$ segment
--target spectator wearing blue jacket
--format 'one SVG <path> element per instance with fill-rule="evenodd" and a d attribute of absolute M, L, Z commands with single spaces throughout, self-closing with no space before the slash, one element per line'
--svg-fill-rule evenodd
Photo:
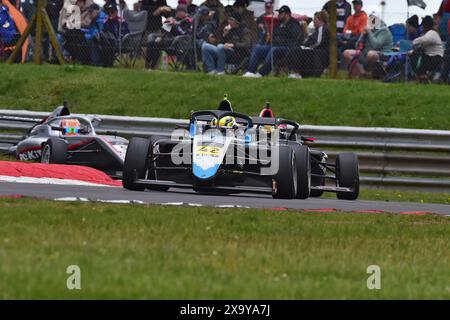
<path fill-rule="evenodd" d="M 100 40 L 100 47 L 101 61 L 102 65 L 106 67 L 110 67 L 113 65 L 116 55 L 119 51 L 120 43 L 125 36 L 130 33 L 128 25 L 126 21 L 118 15 L 118 10 L 117 6 L 111 3 L 104 8 L 108 15 L 103 25 L 103 29 L 101 33 Z"/>
<path fill-rule="evenodd" d="M 412 15 L 406 22 L 407 36 L 408 40 L 412 41 L 421 36 L 423 30 L 421 26 L 419 24 L 419 19 L 417 15 Z"/>
<path fill-rule="evenodd" d="M 106 15 L 100 8 L 97 4 L 92 4 L 88 9 L 91 20 L 91 23 L 88 28 L 81 28 L 81 30 L 84 34 L 85 41 L 84 48 L 82 46 L 80 50 L 85 50 L 85 63 L 95 65 L 101 65 L 100 51 L 99 47 L 100 35 L 103 29 L 103 26 L 106 20 Z"/>
<path fill-rule="evenodd" d="M 90 17 L 92 21 L 88 28 L 84 28 L 80 29 L 84 32 L 85 38 L 85 39 L 89 41 L 95 38 L 99 38 L 100 34 L 103 29 L 103 26 L 107 18 L 106 13 L 102 11 L 98 5 L 96 4 L 92 4 L 88 9 Z"/>
<path fill-rule="evenodd" d="M 7 59 L 12 52 L 15 48 L 15 45 L 20 37 L 20 34 L 17 29 L 14 21 L 10 15 L 7 7 L 2 4 L 0 0 L 0 56 L 0 60 Z M 21 55 L 19 53 L 18 57 L 20 62 Z"/>
<path fill-rule="evenodd" d="M 102 33 L 108 33 L 113 36 L 116 44 L 118 44 L 121 39 L 130 32 L 127 22 L 123 18 L 118 16 L 118 9 L 116 5 L 111 5 L 105 8 L 108 15 L 103 25 Z"/>

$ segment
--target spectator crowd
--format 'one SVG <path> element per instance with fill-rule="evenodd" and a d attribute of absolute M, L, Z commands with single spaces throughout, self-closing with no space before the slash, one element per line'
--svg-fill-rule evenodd
<path fill-rule="evenodd" d="M 276 75 L 287 74 L 288 78 L 320 77 L 329 66 L 331 37 L 329 17 L 332 9 L 330 0 L 311 17 L 293 13 L 287 5 L 275 8 L 272 0 L 264 0 L 264 13 L 258 17 L 248 9 L 250 0 L 236 0 L 230 5 L 224 6 L 220 0 L 206 0 L 197 6 L 192 0 L 179 0 L 175 9 L 168 6 L 166 0 L 140 0 L 129 9 L 124 0 L 106 0 L 100 5 L 90 0 L 48 0 L 46 9 L 65 60 L 96 66 L 111 67 L 116 63 L 134 64 L 141 60 L 146 69 L 167 68 L 169 64 L 178 69 L 202 70 L 210 75 L 240 74 L 244 77 L 260 78 L 272 73 Z M 386 82 L 413 80 L 424 82 L 449 83 L 450 59 L 450 0 L 444 0 L 435 16 L 411 16 L 405 22 L 387 26 L 381 18 L 373 13 L 365 13 L 363 0 L 336 0 L 337 53 L 339 68 L 350 77 L 367 77 L 380 79 Z M 12 0 L 0 0 L 0 60 L 7 60 L 21 36 L 12 12 L 13 8 L 19 8 L 29 22 L 36 11 L 36 1 L 25 0 L 19 4 Z M 42 54 L 48 62 L 57 62 L 56 55 L 50 44 L 49 36 L 45 34 Z M 33 46 L 29 45 L 28 56 L 33 56 Z"/>

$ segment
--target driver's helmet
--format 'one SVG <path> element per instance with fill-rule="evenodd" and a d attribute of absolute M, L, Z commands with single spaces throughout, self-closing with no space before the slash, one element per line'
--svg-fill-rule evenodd
<path fill-rule="evenodd" d="M 282 123 L 277 126 L 277 127 L 279 130 L 280 138 L 282 139 L 286 139 L 287 135 L 287 131 L 288 127 L 287 124 L 283 123 Z"/>
<path fill-rule="evenodd" d="M 78 119 L 63 119 L 61 122 L 60 127 L 64 129 L 64 134 L 67 135 L 77 135 L 79 131 L 81 125 Z"/>
<path fill-rule="evenodd" d="M 235 117 L 229 116 L 224 116 L 226 117 L 222 117 L 218 122 L 217 118 L 214 118 L 211 122 L 211 126 L 217 126 L 225 128 L 232 128 L 236 126 L 236 121 Z"/>
<path fill-rule="evenodd" d="M 274 127 L 271 125 L 265 125 L 262 127 L 263 128 L 261 129 L 267 133 L 272 133 L 274 131 Z"/>

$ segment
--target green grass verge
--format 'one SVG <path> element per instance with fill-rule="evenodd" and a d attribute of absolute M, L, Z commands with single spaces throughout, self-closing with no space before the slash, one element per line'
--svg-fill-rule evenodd
<path fill-rule="evenodd" d="M 197 73 L 182 73 L 120 69 L 106 69 L 72 65 L 63 66 L 43 65 L 12 65 L 0 64 L 0 73 L 2 77 L 0 84 L 1 108 L 8 108 L 50 111 L 53 106 L 61 104 L 66 99 L 74 112 L 89 113 L 182 118 L 187 118 L 191 110 L 215 108 L 223 93 L 228 93 L 237 111 L 253 114 L 257 114 L 266 100 L 270 100 L 278 116 L 294 119 L 305 124 L 326 125 L 377 126 L 434 129 L 448 129 L 450 125 L 448 114 L 450 107 L 450 91 L 445 86 L 406 84 L 384 84 L 379 82 L 355 80 L 306 79 L 302 81 L 284 78 L 246 79 L 236 76 L 215 77 Z"/>
<path fill-rule="evenodd" d="M 448 217 L 434 216 L 370 215 L 300 213 L 292 211 L 275 212 L 264 210 L 236 210 L 201 208 L 64 203 L 44 201 L 2 199 L 0 209 L 0 298 L 77 298 L 238 299 L 365 298 L 392 298 L 397 299 L 450 298 L 450 248 L 450 221 Z M 381 290 L 368 290 L 366 286 L 368 276 L 366 272 L 368 265 L 378 265 L 381 269 Z M 81 290 L 68 290 L 66 268 L 70 265 L 78 265 L 81 269 Z"/>
<path fill-rule="evenodd" d="M 387 201 L 412 202 L 427 203 L 450 204 L 450 193 L 428 192 L 417 191 L 409 190 L 386 190 L 374 189 L 362 188 L 359 195 L 358 200 L 366 200 Z M 328 198 L 336 198 L 334 194 L 329 193 L 325 193 L 323 197 Z"/>

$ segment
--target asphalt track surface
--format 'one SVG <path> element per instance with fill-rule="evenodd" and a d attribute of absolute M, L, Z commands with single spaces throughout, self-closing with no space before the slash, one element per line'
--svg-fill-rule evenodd
<path fill-rule="evenodd" d="M 39 184 L 18 183 L 0 182 L 0 197 L 11 196 L 25 196 L 49 199 L 67 198 L 69 200 L 75 198 L 83 198 L 95 201 L 133 201 L 151 204 L 204 206 L 235 207 L 267 208 L 276 209 L 283 208 L 301 210 L 310 210 L 329 211 L 333 210 L 351 212 L 378 212 L 403 213 L 432 213 L 446 215 L 450 215 L 450 205 L 400 202 L 365 201 L 359 200 L 353 201 L 319 198 L 312 198 L 305 200 L 282 200 L 272 199 L 269 195 L 240 194 L 231 196 L 198 194 L 193 191 L 184 189 L 171 189 L 167 192 L 147 191 L 141 192 L 131 191 L 118 187 L 105 187 Z"/>

